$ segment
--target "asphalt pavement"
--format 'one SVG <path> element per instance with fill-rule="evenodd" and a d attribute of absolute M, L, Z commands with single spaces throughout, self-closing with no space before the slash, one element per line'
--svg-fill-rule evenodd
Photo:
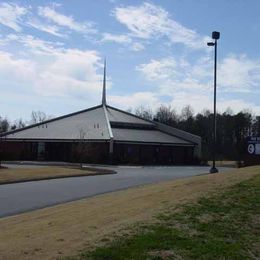
<path fill-rule="evenodd" d="M 78 177 L 59 179 L 46 180 L 20 183 L 12 184 L 0 185 L 0 217 L 9 216 L 42 208 L 55 205 L 101 194 L 125 189 L 136 186 L 189 177 L 208 173 L 210 167 L 190 166 L 153 167 L 143 167 L 120 166 L 116 167 L 106 167 L 109 169 L 115 170 L 117 174 L 110 175 L 92 176 Z M 225 171 L 229 169 L 221 167 L 219 171 Z"/>

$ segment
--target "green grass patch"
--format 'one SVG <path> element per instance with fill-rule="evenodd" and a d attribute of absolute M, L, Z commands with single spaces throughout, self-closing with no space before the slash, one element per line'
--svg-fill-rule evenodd
<path fill-rule="evenodd" d="M 107 260 L 111 259 L 115 260 L 124 259 L 217 259 L 260 259 L 260 253 L 260 175 L 250 180 L 243 182 L 228 189 L 215 196 L 208 198 L 201 198 L 197 203 L 181 206 L 171 210 L 158 216 L 158 223 L 142 226 L 138 226 L 136 232 L 132 235 L 121 237 L 116 237 L 112 242 L 108 242 L 107 246 L 100 247 L 91 252 L 84 252 L 76 258 L 83 259 L 98 259 Z"/>

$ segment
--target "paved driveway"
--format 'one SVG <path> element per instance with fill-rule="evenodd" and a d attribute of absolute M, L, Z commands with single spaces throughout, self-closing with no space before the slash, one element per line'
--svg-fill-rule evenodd
<path fill-rule="evenodd" d="M 0 217 L 13 215 L 24 212 L 46 207 L 83 198 L 90 197 L 99 194 L 125 189 L 130 187 L 170 180 L 188 177 L 207 173 L 209 171 L 209 167 L 196 167 L 182 166 L 180 167 L 109 167 L 109 169 L 117 170 L 118 174 L 110 175 L 97 176 L 79 177 L 59 179 L 38 181 L 4 185 L 0 185 Z M 220 168 L 221 171 L 227 170 L 227 168 Z"/>

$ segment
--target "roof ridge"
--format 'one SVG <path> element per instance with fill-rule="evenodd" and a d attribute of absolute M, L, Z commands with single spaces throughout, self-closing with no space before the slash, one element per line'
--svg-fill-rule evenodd
<path fill-rule="evenodd" d="M 110 139 L 113 139 L 114 138 L 112 129 L 109 118 L 107 112 L 107 110 L 106 105 L 101 106 L 103 107 L 104 111 L 105 117 L 107 124 L 109 132 Z"/>

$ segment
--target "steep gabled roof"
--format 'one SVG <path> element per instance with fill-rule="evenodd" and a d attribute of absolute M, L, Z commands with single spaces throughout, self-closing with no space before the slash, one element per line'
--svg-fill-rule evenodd
<path fill-rule="evenodd" d="M 201 137 L 158 122 L 145 119 L 114 107 L 108 106 L 106 107 L 109 112 L 109 116 L 110 122 L 114 136 L 114 140 L 122 140 L 122 136 L 124 136 L 126 140 L 132 140 L 133 136 L 135 136 L 135 139 L 140 141 L 143 140 L 143 142 L 150 142 L 153 135 L 154 139 L 154 142 L 164 143 L 185 144 L 201 144 Z M 155 130 L 153 131 L 131 131 L 132 128 L 143 130 Z M 129 130 L 116 130 L 114 130 L 118 128 L 124 128 Z"/>
<path fill-rule="evenodd" d="M 98 106 L 90 109 L 84 110 L 64 116 L 60 117 L 37 124 L 13 131 L 5 134 L 6 139 L 28 139 L 67 140 L 87 139 L 88 140 L 109 140 L 110 138 L 107 122 L 105 117 L 104 110 L 102 106 Z"/>
<path fill-rule="evenodd" d="M 107 141 L 112 139 L 117 142 L 129 142 L 170 144 L 181 145 L 194 145 L 200 143 L 200 137 L 191 134 L 156 122 L 143 119 L 137 116 L 110 106 L 102 105 L 59 117 L 37 124 L 3 134 L 7 140 L 46 140 L 53 141 L 57 140 L 70 141 L 74 140 L 101 141 Z"/>

